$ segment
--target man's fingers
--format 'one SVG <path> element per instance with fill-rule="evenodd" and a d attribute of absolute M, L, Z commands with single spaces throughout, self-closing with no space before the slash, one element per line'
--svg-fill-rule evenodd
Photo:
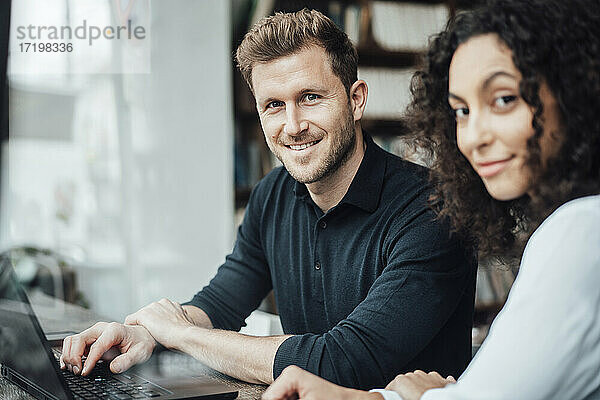
<path fill-rule="evenodd" d="M 82 365 L 81 360 L 82 356 L 86 354 L 86 348 L 95 341 L 101 332 L 105 323 L 97 323 L 95 325 L 76 335 L 70 336 L 63 340 L 63 349 L 61 359 L 61 367 L 66 368 L 77 374 L 81 371 Z"/>
<path fill-rule="evenodd" d="M 66 368 L 68 363 L 67 360 L 70 356 L 70 352 L 72 336 L 68 336 L 63 340 L 63 344 L 62 353 L 60 358 L 61 364 L 61 368 Z"/>
<path fill-rule="evenodd" d="M 141 363 L 147 360 L 152 354 L 152 350 L 147 347 L 144 343 L 137 343 L 127 350 L 128 351 L 114 358 L 110 364 L 110 368 L 113 373 L 119 373 L 123 372 L 128 369 L 132 366 L 136 364 Z"/>
<path fill-rule="evenodd" d="M 87 375 L 103 355 L 114 346 L 120 344 L 123 339 L 123 325 L 116 323 L 109 323 L 102 333 L 90 347 L 88 355 L 83 367 L 82 374 Z"/>
<path fill-rule="evenodd" d="M 451 382 L 456 383 L 456 379 L 451 375 L 449 375 L 446 379 Z"/>
<path fill-rule="evenodd" d="M 132 359 L 132 354 L 130 354 L 132 350 L 129 351 L 118 356 L 110 362 L 110 370 L 114 373 L 119 373 L 123 372 L 136 363 Z"/>
<path fill-rule="evenodd" d="M 76 375 L 81 371 L 82 365 L 82 357 L 85 353 L 86 347 L 95 341 L 95 337 L 86 335 L 79 334 L 72 337 L 69 351 L 66 358 L 63 360 L 72 366 L 72 370 Z"/>
<path fill-rule="evenodd" d="M 66 367 L 66 363 L 64 359 L 65 355 L 70 354 L 71 336 L 69 336 L 63 339 L 62 352 L 59 360 L 61 368 L 61 369 L 65 369 Z"/>

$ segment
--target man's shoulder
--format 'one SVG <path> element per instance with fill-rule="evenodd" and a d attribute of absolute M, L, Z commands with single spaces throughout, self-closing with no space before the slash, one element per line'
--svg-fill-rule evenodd
<path fill-rule="evenodd" d="M 383 200 L 388 200 L 402 198 L 415 198 L 415 192 L 423 193 L 429 192 L 431 188 L 429 177 L 430 170 L 423 166 L 407 160 L 381 149 L 381 156 L 386 158 L 385 166 L 385 172 L 383 178 L 383 189 L 382 194 Z"/>
<path fill-rule="evenodd" d="M 429 200 L 432 190 L 429 178 L 429 169 L 423 166 L 401 158 L 382 149 L 380 155 L 386 159 L 377 210 L 383 216 L 389 216 L 390 227 L 396 227 L 391 231 L 402 232 L 405 226 L 412 221 L 418 214 L 431 220 L 433 226 L 440 225 L 434 219 L 434 211 L 429 204 Z"/>
<path fill-rule="evenodd" d="M 386 159 L 387 169 L 386 174 L 386 178 L 392 178 L 401 179 L 403 178 L 415 180 L 423 184 L 428 184 L 429 180 L 429 169 L 422 165 L 416 164 L 415 162 L 409 161 L 398 156 L 383 149 L 381 149 Z"/>

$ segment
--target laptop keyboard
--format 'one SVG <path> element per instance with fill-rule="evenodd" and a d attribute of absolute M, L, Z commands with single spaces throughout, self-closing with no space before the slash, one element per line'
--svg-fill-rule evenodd
<path fill-rule="evenodd" d="M 142 399 L 155 398 L 159 400 L 161 397 L 171 393 L 158 386 L 136 375 L 126 373 L 118 374 L 113 374 L 108 367 L 108 363 L 100 361 L 96 365 L 92 371 L 88 376 L 75 375 L 71 372 L 67 370 L 60 370 L 68 386 L 76 400 L 101 399 L 117 400 L 132 399 Z"/>

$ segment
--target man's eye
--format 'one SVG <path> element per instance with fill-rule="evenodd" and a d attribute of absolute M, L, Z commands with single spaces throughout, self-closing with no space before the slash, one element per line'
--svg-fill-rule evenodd
<path fill-rule="evenodd" d="M 318 94 L 309 93 L 305 95 L 305 99 L 311 102 L 314 101 L 316 101 L 320 96 L 316 95 Z"/>
<path fill-rule="evenodd" d="M 273 101 L 269 103 L 268 103 L 266 107 L 268 109 L 276 108 L 281 107 L 283 106 L 283 102 L 279 101 Z"/>
<path fill-rule="evenodd" d="M 499 97 L 494 100 L 494 105 L 499 108 L 504 108 L 508 107 L 511 103 L 515 101 L 517 97 L 513 95 L 506 95 L 508 96 L 503 96 Z"/>

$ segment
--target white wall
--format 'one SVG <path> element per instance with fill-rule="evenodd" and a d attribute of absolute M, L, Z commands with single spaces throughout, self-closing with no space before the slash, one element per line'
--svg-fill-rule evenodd
<path fill-rule="evenodd" d="M 131 121 L 132 169 L 126 197 L 130 199 L 131 249 L 130 260 L 133 276 L 130 287 L 134 295 L 133 308 L 164 296 L 180 301 L 186 300 L 209 281 L 231 247 L 233 232 L 233 138 L 230 33 L 230 2 L 218 0 L 202 1 L 180 0 L 176 2 L 156 1 L 152 3 L 153 22 L 152 26 L 151 75 L 131 75 L 131 85 L 143 85 L 143 97 L 132 99 Z"/>
<path fill-rule="evenodd" d="M 149 0 L 151 55 L 150 74 L 94 74 L 86 75 L 18 76 L 19 71 L 11 70 L 13 90 L 27 92 L 18 105 L 11 101 L 11 121 L 20 121 L 14 113 L 24 113 L 38 119 L 38 124 L 11 125 L 11 136 L 3 175 L 11 178 L 3 181 L 0 244 L 3 248 L 24 243 L 64 250 L 74 250 L 80 287 L 95 311 L 118 320 L 148 302 L 164 297 L 184 302 L 210 280 L 232 246 L 234 234 L 233 211 L 233 138 L 230 33 L 230 2 L 219 0 L 189 0 L 167 1 Z M 61 228 L 54 215 L 57 188 L 69 187 L 76 186 L 72 192 L 73 220 Z M 33 202 L 47 207 L 50 211 L 37 216 L 27 212 L 18 201 L 25 187 L 34 185 L 45 182 Z M 58 148 L 66 154 L 75 154 L 68 160 L 23 163 L 32 145 L 37 153 L 50 154 Z M 53 103 L 35 101 L 37 93 L 53 94 L 53 90 L 73 98 L 62 111 L 42 105 Z M 72 115 L 72 125 L 43 123 L 58 111 Z M 96 141 L 107 154 L 101 162 L 90 146 Z M 11 229 L 26 222 L 39 228 L 35 230 Z M 45 133 L 28 132 L 32 126 L 45 126 Z M 114 99 L 114 106 L 104 109 L 102 99 Z M 50 89 L 39 90 L 39 82 L 53 82 Z M 127 56 L 117 54 L 115 62 L 127 63 Z M 62 81 L 71 83 L 67 90 L 59 90 Z M 89 100 L 89 93 L 96 93 L 95 101 Z"/>

